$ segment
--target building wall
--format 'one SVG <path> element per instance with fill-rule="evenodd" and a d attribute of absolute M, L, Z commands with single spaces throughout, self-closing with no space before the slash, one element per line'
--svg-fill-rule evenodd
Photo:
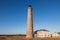
<path fill-rule="evenodd" d="M 34 34 L 34 38 L 37 38 L 37 34 Z"/>
<path fill-rule="evenodd" d="M 60 35 L 57 33 L 53 33 L 52 36 L 54 38 L 60 38 Z"/>
<path fill-rule="evenodd" d="M 51 36 L 50 32 L 46 31 L 38 31 L 37 33 L 37 37 L 43 38 L 46 37 L 51 37 Z"/>

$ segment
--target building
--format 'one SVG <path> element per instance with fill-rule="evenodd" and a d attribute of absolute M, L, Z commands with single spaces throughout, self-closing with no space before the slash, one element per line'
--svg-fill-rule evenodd
<path fill-rule="evenodd" d="M 56 32 L 52 34 L 52 37 L 55 38 L 60 38 L 60 32 Z"/>
<path fill-rule="evenodd" d="M 51 37 L 51 35 L 49 31 L 44 29 L 41 29 L 34 32 L 34 37 L 36 38 L 40 38 Z"/>

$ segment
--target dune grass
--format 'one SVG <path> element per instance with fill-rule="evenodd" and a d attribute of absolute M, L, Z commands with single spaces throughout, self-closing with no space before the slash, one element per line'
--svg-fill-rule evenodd
<path fill-rule="evenodd" d="M 60 40 L 60 38 L 37 38 L 27 39 L 26 36 L 22 36 L 16 35 L 18 36 L 14 35 L 16 36 L 0 36 L 0 40 Z"/>

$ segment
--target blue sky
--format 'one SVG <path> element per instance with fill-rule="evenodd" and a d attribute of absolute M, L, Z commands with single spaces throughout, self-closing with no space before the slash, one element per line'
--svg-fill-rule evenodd
<path fill-rule="evenodd" d="M 27 17 L 27 10 L 28 4 L 28 0 L 0 0 L 0 34 L 25 34 L 26 33 L 26 29 Z M 46 29 L 53 33 L 53 32 L 57 32 L 55 31 L 60 32 L 60 0 L 30 0 L 30 4 L 32 5 L 33 11 L 32 10 L 33 16 L 33 23 L 34 31 L 40 29 Z"/>

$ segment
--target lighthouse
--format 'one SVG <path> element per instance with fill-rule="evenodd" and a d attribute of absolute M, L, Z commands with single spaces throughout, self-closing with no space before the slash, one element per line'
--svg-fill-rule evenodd
<path fill-rule="evenodd" d="M 28 7 L 28 12 L 27 19 L 27 23 L 26 34 L 26 38 L 33 38 L 33 22 L 32 11 L 32 6 L 30 4 Z"/>

